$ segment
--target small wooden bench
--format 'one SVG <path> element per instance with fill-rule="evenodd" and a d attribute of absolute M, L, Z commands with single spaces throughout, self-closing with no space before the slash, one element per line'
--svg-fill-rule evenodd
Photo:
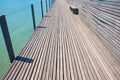
<path fill-rule="evenodd" d="M 70 9 L 73 13 L 74 14 L 78 15 L 78 8 L 73 5 L 70 5 Z"/>

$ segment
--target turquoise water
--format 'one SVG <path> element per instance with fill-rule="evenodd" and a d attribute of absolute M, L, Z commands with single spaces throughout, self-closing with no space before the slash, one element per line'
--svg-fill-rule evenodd
<path fill-rule="evenodd" d="M 0 15 L 6 15 L 7 22 L 10 34 L 11 40 L 12 40 L 12 44 L 14 49 L 15 55 L 16 57 L 20 52 L 21 50 L 24 46 L 30 37 L 34 30 L 33 31 L 33 27 L 32 18 L 31 9 L 30 5 L 33 4 L 34 4 L 34 8 L 36 21 L 36 25 L 38 25 L 41 20 L 42 16 L 41 15 L 41 8 L 40 1 L 38 0 L 0 0 Z M 5 44 L 2 33 L 1 28 L 0 29 L 0 78 L 1 80 L 3 76 L 8 69 L 10 65 L 10 63 L 7 51 L 6 50 Z M 43 0 L 44 14 L 45 16 L 46 10 L 46 3 L 45 1 L 47 0 Z"/>

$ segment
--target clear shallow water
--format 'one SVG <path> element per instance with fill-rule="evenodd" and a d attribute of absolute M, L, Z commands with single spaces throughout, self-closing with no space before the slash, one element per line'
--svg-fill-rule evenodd
<path fill-rule="evenodd" d="M 0 15 L 6 15 L 7 22 L 10 34 L 11 40 L 12 40 L 12 44 L 14 49 L 15 56 L 17 56 L 20 52 L 21 50 L 24 46 L 30 37 L 34 30 L 33 29 L 32 17 L 30 4 L 34 4 L 34 8 L 36 21 L 36 25 L 38 25 L 42 17 L 41 14 L 41 8 L 40 1 L 38 0 L 0 0 Z M 5 44 L 2 33 L 1 28 L 0 29 L 0 78 L 1 80 L 3 76 L 8 69 L 10 65 L 10 63 L 7 51 L 6 50 Z M 44 10 L 44 16 L 46 12 L 46 3 L 45 1 L 47 0 L 43 0 Z"/>

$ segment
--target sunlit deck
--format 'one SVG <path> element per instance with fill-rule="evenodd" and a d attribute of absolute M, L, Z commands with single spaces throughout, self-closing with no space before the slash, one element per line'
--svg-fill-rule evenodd
<path fill-rule="evenodd" d="M 72 12 L 70 11 L 68 3 L 67 3 L 63 0 L 56 0 L 52 7 L 44 18 L 31 37 L 19 55 L 14 61 L 11 66 L 9 70 L 4 77 L 3 80 L 120 80 L 120 63 L 116 60 L 114 56 L 110 55 L 112 54 L 103 44 L 93 31 L 84 23 L 82 21 L 77 15 L 72 14 Z"/>

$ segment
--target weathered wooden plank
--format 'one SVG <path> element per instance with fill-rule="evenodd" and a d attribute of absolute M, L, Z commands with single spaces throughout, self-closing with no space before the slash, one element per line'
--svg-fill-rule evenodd
<path fill-rule="evenodd" d="M 116 80 L 120 79 L 120 66 L 119 62 L 115 59 L 115 57 L 111 55 L 112 53 L 108 50 L 97 36 L 92 30 L 91 28 L 86 25 L 86 23 L 83 23 L 81 19 L 76 15 L 73 15 L 69 9 L 69 5 L 64 1 L 66 0 L 56 0 L 56 1 L 53 6 L 49 11 L 40 24 L 40 25 L 35 31 L 21 52 L 19 56 L 25 57 L 26 58 L 33 59 L 32 63 L 25 62 L 26 60 L 25 61 L 15 60 L 12 65 L 10 69 L 6 74 L 3 80 Z M 119 38 L 113 39 L 115 38 L 119 28 L 118 26 L 117 26 L 113 28 L 112 26 L 115 25 L 111 23 L 109 19 L 113 19 L 114 16 L 110 17 L 105 14 L 109 13 L 102 12 L 102 18 L 101 16 L 97 14 L 97 8 L 91 7 L 87 8 L 87 7 L 79 7 L 82 9 L 80 14 L 85 14 L 85 19 L 95 19 L 90 22 L 94 25 L 93 28 L 97 31 L 95 32 L 99 31 L 102 36 L 104 36 L 110 34 L 108 39 L 111 43 L 112 45 L 112 40 L 119 40 Z M 99 19 L 108 23 L 111 25 L 109 28 L 106 23 L 99 22 L 97 24 L 97 19 L 98 21 Z M 112 6 L 107 6 L 106 10 Z M 103 27 L 99 26 L 96 25 L 101 24 L 102 26 Z M 103 7 L 106 7 L 104 4 Z M 120 43 L 118 42 L 117 46 Z M 84 6 L 84 4 L 80 5 Z M 118 23 L 117 25 L 120 23 L 116 21 Z M 114 20 L 116 20 L 115 17 Z M 105 28 L 105 30 L 102 29 Z M 90 13 L 85 13 L 88 12 Z M 85 20 L 88 21 L 90 20 Z M 45 28 L 40 28 L 43 27 Z"/>
<path fill-rule="evenodd" d="M 73 3 L 76 2 L 80 3 L 75 5 L 78 5 L 80 11 L 80 15 L 85 22 L 87 22 L 87 24 L 91 26 L 91 27 L 99 37 L 106 46 L 106 47 L 110 49 L 113 54 L 111 55 L 114 55 L 119 61 L 120 57 L 119 50 L 120 46 L 119 41 L 120 43 L 120 32 L 119 34 L 120 29 L 119 25 L 120 19 L 119 12 L 120 14 L 119 9 L 120 11 L 119 6 L 120 5 L 116 5 L 116 6 L 113 4 L 119 4 L 115 1 L 114 0 L 112 5 L 111 2 L 107 1 L 109 2 L 105 1 L 104 2 L 100 1 L 102 2 L 98 1 L 100 2 L 96 1 L 83 1 L 75 0 L 77 1 L 73 1 Z M 108 4 L 110 3 L 111 5 Z M 82 5 L 79 5 L 80 4 Z"/>

